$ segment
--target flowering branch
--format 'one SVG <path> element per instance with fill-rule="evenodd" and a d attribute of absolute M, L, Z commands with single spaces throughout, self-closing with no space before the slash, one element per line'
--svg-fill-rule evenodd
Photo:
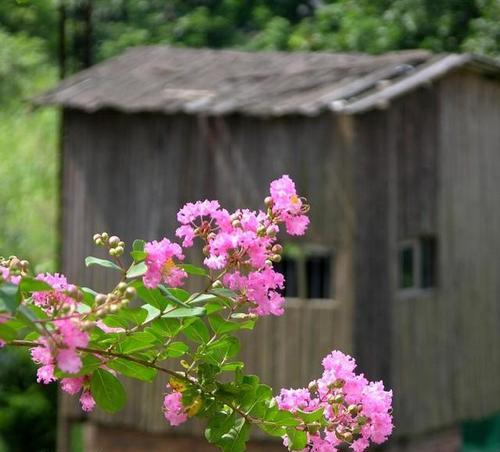
<path fill-rule="evenodd" d="M 238 331 L 252 329 L 260 316 L 284 314 L 284 278 L 273 266 L 282 259 L 283 247 L 278 242 L 278 234 L 283 227 L 289 235 L 303 235 L 309 223 L 307 201 L 297 195 L 293 181 L 287 175 L 272 182 L 264 211 L 239 210 L 230 213 L 213 200 L 186 204 L 176 215 L 180 225 L 175 234 L 182 240 L 181 246 L 165 238 L 159 241 L 135 241 L 130 252 L 132 263 L 128 268 L 123 262 L 127 245 L 118 237 L 105 232 L 93 235 L 94 243 L 107 251 L 112 260 L 88 257 L 85 263 L 118 272 L 118 282 L 110 293 L 101 293 L 71 284 L 60 274 L 30 275 L 29 263 L 13 256 L 0 260 L 0 345 L 29 347 L 33 361 L 38 365 L 37 380 L 45 384 L 58 381 L 63 391 L 79 396 L 83 411 L 91 411 L 96 404 L 105 411 L 116 412 L 126 403 L 126 393 L 118 377 L 122 376 L 151 382 L 159 371 L 170 376 L 163 404 L 164 417 L 172 425 L 179 425 L 194 416 L 207 418 L 206 439 L 226 451 L 243 451 L 253 424 L 270 435 L 282 437 L 288 450 L 329 451 L 349 445 L 354 452 L 364 451 L 371 442 L 384 442 L 392 432 L 391 391 L 385 391 L 381 382 L 371 383 L 355 372 L 355 360 L 335 350 L 323 360 L 324 375 L 309 384 L 307 389 L 282 389 L 278 396 L 256 376 L 244 374 L 244 363 L 233 360 L 239 352 Z M 195 240 L 201 241 L 203 268 L 184 263 L 184 249 L 193 246 Z M 181 288 L 189 277 L 207 279 L 204 290 L 192 294 Z M 158 364 L 167 359 L 177 359 L 181 370 L 170 369 Z"/>

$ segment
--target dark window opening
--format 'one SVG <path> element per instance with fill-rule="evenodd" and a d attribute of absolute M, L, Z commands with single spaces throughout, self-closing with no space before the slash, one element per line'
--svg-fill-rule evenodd
<path fill-rule="evenodd" d="M 285 288 L 281 292 L 283 296 L 288 297 L 299 297 L 298 284 L 298 267 L 297 262 L 295 259 L 283 256 L 281 261 L 275 265 L 275 270 L 283 274 L 285 279 Z"/>
<path fill-rule="evenodd" d="M 307 292 L 307 298 L 330 298 L 330 291 L 331 261 L 330 256 L 312 256 L 306 259 L 306 270 Z"/>
<path fill-rule="evenodd" d="M 317 247 L 300 247 L 294 246 L 288 255 L 285 251 L 280 262 L 275 264 L 275 270 L 283 274 L 285 278 L 285 288 L 280 292 L 286 297 L 307 299 L 328 299 L 333 298 L 332 283 L 332 256 L 329 252 L 317 249 Z"/>
<path fill-rule="evenodd" d="M 437 286 L 437 240 L 433 237 L 425 236 L 414 240 L 403 241 L 399 247 L 399 280 L 398 284 L 400 289 L 418 288 L 431 288 Z"/>
<path fill-rule="evenodd" d="M 420 239 L 421 263 L 421 288 L 428 288 L 436 286 L 437 282 L 437 248 L 436 239 L 433 237 L 424 237 Z"/>
<path fill-rule="evenodd" d="M 400 268 L 400 280 L 399 284 L 400 288 L 409 288 L 414 287 L 415 283 L 414 270 L 414 250 L 412 245 L 408 245 L 401 248 L 399 252 Z"/>

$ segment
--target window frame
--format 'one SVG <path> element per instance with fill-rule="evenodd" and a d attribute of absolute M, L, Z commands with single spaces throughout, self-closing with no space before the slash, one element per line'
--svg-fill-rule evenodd
<path fill-rule="evenodd" d="M 438 277 L 438 254 L 437 256 L 438 242 L 437 237 L 433 235 L 421 235 L 417 237 L 408 239 L 400 240 L 397 245 L 397 271 L 396 290 L 399 295 L 408 296 L 412 297 L 412 296 L 424 293 L 431 293 L 435 291 L 439 284 Z M 423 263 L 422 258 L 422 245 L 424 240 L 428 240 L 430 239 L 435 240 L 434 245 L 436 249 L 434 257 L 434 272 L 436 272 L 433 278 L 434 284 L 431 286 L 424 287 L 422 283 L 422 267 Z M 401 253 L 404 249 L 410 247 L 411 247 L 413 254 L 413 285 L 409 287 L 401 287 L 402 275 L 402 267 L 400 259 Z"/>

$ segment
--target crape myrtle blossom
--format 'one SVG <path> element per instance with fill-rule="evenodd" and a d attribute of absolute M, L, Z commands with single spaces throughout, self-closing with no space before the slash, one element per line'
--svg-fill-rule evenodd
<path fill-rule="evenodd" d="M 391 433 L 393 428 L 391 412 L 392 391 L 385 391 L 382 382 L 370 382 L 361 374 L 355 374 L 356 363 L 353 358 L 338 351 L 334 351 L 323 359 L 324 372 L 320 379 L 310 382 L 308 389 L 282 389 L 280 394 L 276 399 L 280 408 L 294 413 L 298 410 L 309 412 L 323 407 L 327 428 L 308 434 L 308 451 L 318 452 L 339 450 L 341 446 L 348 444 L 354 452 L 362 452 L 369 446 L 370 441 L 377 444 L 384 442 Z M 289 441 L 285 436 L 285 446 Z"/>
<path fill-rule="evenodd" d="M 187 410 L 182 403 L 182 393 L 174 390 L 166 394 L 164 398 L 163 409 L 164 415 L 166 420 L 173 426 L 177 426 L 187 421 L 188 417 Z M 166 386 L 170 391 L 171 389 L 170 385 Z"/>
<path fill-rule="evenodd" d="M 33 303 L 55 319 L 52 323 L 52 329 L 49 334 L 38 339 L 38 346 L 31 349 L 32 360 L 39 365 L 37 372 L 37 382 L 47 384 L 58 380 L 55 374 L 56 368 L 68 374 L 77 374 L 82 367 L 82 360 L 77 349 L 86 347 L 89 342 L 89 334 L 83 330 L 83 323 L 81 317 L 77 310 L 78 304 L 76 286 L 69 284 L 65 276 L 60 274 L 52 274 L 46 273 L 37 275 L 36 279 L 45 282 L 51 286 L 53 290 L 33 292 L 32 297 Z M 74 378 L 63 378 L 60 383 L 63 390 L 70 394 L 76 394 L 84 388 L 84 383 L 88 381 L 88 377 L 78 377 Z M 83 410 L 90 409 L 95 403 L 91 402 L 92 397 L 88 390 L 82 392 L 81 404 Z"/>
<path fill-rule="evenodd" d="M 165 283 L 171 287 L 178 287 L 182 285 L 184 279 L 187 275 L 186 272 L 177 266 L 174 259 L 183 260 L 184 256 L 181 247 L 177 244 L 171 242 L 165 238 L 159 242 L 155 241 L 146 243 L 144 249 L 147 254 L 145 261 L 147 270 L 143 278 L 144 285 L 149 288 L 156 288 L 160 283 Z"/>
<path fill-rule="evenodd" d="M 181 225 L 176 231 L 176 235 L 181 238 L 183 247 L 193 246 L 195 236 L 203 241 L 204 264 L 210 271 L 221 276 L 223 284 L 237 294 L 237 301 L 241 304 L 247 304 L 249 313 L 261 316 L 283 314 L 284 297 L 279 293 L 284 286 L 284 277 L 273 269 L 273 262 L 280 262 L 282 247 L 277 242 L 277 234 L 280 229 L 280 224 L 285 224 L 286 231 L 292 235 L 303 235 L 310 221 L 306 215 L 309 209 L 305 199 L 298 196 L 293 181 L 286 175 L 270 183 L 270 196 L 265 199 L 266 211 L 256 211 L 241 209 L 231 213 L 221 207 L 218 201 L 205 200 L 187 204 L 179 211 L 177 218 Z"/>
<path fill-rule="evenodd" d="M 302 235 L 309 225 L 307 200 L 298 195 L 293 181 L 286 175 L 272 182 L 262 210 L 239 209 L 229 213 L 216 201 L 205 200 L 186 204 L 178 213 L 179 226 L 176 233 L 182 245 L 165 238 L 152 242 L 135 241 L 130 254 L 132 265 L 124 265 L 125 243 L 117 236 L 104 232 L 93 235 L 94 244 L 105 249 L 114 261 L 88 256 L 86 266 L 94 265 L 106 268 L 118 275 L 115 286 L 107 294 L 70 284 L 64 275 L 44 273 L 33 278 L 27 272 L 28 263 L 13 256 L 0 260 L 0 345 L 29 347 L 32 359 L 37 365 L 37 381 L 44 384 L 57 382 L 63 391 L 79 398 L 83 411 L 90 411 L 96 406 L 113 413 L 124 406 L 127 392 L 117 377 L 123 376 L 151 382 L 159 372 L 170 377 L 162 407 L 165 420 L 175 427 L 200 414 L 209 419 L 205 438 L 228 452 L 243 451 L 252 423 L 272 435 L 282 435 L 285 446 L 310 452 L 327 452 L 349 448 L 355 452 L 363 452 L 373 443 L 377 444 L 386 440 L 393 428 L 391 413 L 392 393 L 385 390 L 382 382 L 370 382 L 361 374 L 357 374 L 354 359 L 335 350 L 323 359 L 323 374 L 306 388 L 282 389 L 278 396 L 256 376 L 245 374 L 244 363 L 235 360 L 239 349 L 237 333 L 244 329 L 252 329 L 258 316 L 283 315 L 285 278 L 273 266 L 282 259 L 283 248 L 278 242 L 279 232 Z M 195 239 L 200 245 L 204 269 L 184 263 L 184 249 L 194 245 Z M 165 290 L 164 285 L 171 288 L 183 286 L 189 274 L 201 279 L 204 288 L 194 293 L 181 289 Z M 181 368 L 170 368 L 169 359 L 178 357 Z M 234 371 L 234 380 L 226 373 Z"/>

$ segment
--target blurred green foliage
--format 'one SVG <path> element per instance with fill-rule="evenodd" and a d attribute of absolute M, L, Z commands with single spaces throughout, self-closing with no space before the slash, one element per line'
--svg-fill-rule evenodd
<path fill-rule="evenodd" d="M 26 350 L 12 350 L 0 353 L 0 452 L 24 452 L 28 451 L 47 452 L 55 450 L 55 428 L 57 412 L 56 407 L 56 385 L 42 387 L 36 383 L 36 373 Z"/>

